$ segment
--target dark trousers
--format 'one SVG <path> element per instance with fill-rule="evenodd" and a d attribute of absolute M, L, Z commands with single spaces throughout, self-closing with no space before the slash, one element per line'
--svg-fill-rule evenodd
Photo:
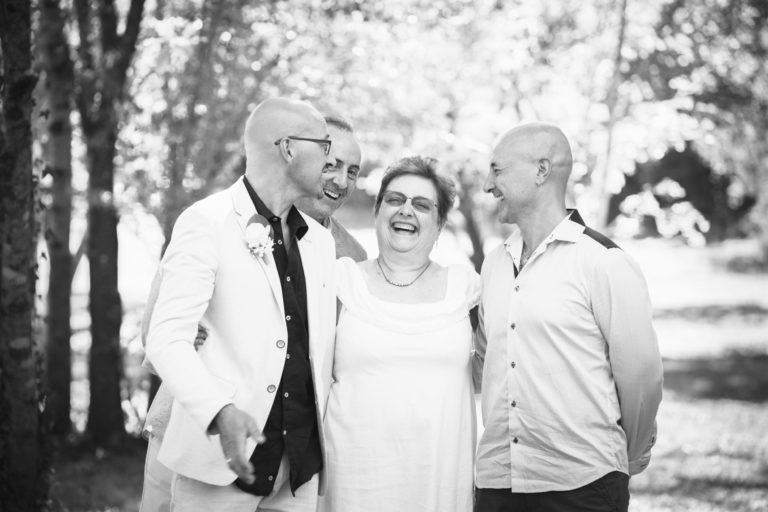
<path fill-rule="evenodd" d="M 629 501 L 629 478 L 626 474 L 616 471 L 607 474 L 599 479 L 582 487 L 567 491 L 554 491 L 535 493 L 518 493 L 512 492 L 508 489 L 487 489 L 477 488 L 475 492 L 475 501 L 474 512 L 627 512 Z"/>

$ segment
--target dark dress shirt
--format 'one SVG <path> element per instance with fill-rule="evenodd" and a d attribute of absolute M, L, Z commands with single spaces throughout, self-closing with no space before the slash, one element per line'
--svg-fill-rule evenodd
<path fill-rule="evenodd" d="M 290 464 L 290 486 L 293 493 L 322 469 L 322 460 L 317 419 L 314 388 L 309 357 L 309 342 L 306 285 L 298 242 L 308 230 L 308 226 L 297 209 L 292 206 L 288 213 L 287 222 L 291 243 L 288 251 L 285 245 L 285 235 L 282 231 L 281 219 L 269 210 L 246 179 L 242 178 L 259 215 L 267 219 L 273 233 L 273 257 L 280 278 L 288 337 L 286 359 L 281 380 L 269 415 L 263 429 L 266 442 L 257 446 L 250 460 L 255 469 L 255 482 L 249 485 L 239 479 L 235 483 L 241 490 L 255 495 L 266 496 L 272 491 L 282 457 L 286 456 Z"/>

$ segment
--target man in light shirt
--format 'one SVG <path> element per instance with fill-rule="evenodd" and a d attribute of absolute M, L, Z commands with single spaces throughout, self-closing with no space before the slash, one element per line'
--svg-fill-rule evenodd
<path fill-rule="evenodd" d="M 570 146 L 562 130 L 550 124 L 532 123 L 517 126 L 504 134 L 495 145 L 484 189 L 499 201 L 499 221 L 516 224 L 518 229 L 485 259 L 482 270 L 483 288 L 476 345 L 475 378 L 478 385 L 482 382 L 482 415 L 485 429 L 477 451 L 475 512 L 528 511 L 627 511 L 629 501 L 628 478 L 646 468 L 655 439 L 655 418 L 661 398 L 663 368 L 651 319 L 652 313 L 646 283 L 637 264 L 609 239 L 585 226 L 577 211 L 565 209 L 566 186 L 573 162 Z"/>

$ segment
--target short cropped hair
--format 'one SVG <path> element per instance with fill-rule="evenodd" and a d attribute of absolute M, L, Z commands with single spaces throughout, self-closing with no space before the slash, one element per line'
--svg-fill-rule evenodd
<path fill-rule="evenodd" d="M 349 121 L 341 117 L 333 115 L 327 115 L 323 117 L 325 121 L 328 126 L 333 126 L 341 130 L 346 132 L 353 133 L 353 127 Z"/>
<path fill-rule="evenodd" d="M 375 202 L 375 213 L 378 214 L 383 197 L 391 181 L 401 176 L 410 175 L 421 177 L 432 183 L 437 193 L 437 209 L 438 223 L 440 227 L 444 226 L 448 212 L 452 206 L 456 195 L 454 181 L 438 174 L 436 170 L 438 162 L 435 158 L 420 156 L 414 156 L 400 159 L 391 164 L 386 170 Z"/>

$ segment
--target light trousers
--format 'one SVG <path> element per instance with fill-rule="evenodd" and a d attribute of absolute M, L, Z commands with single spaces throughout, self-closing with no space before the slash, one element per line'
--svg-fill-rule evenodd
<path fill-rule="evenodd" d="M 243 492 L 233 484 L 226 486 L 217 486 L 198 481 L 178 474 L 173 474 L 170 511 L 175 512 L 208 512 L 213 511 L 242 512 L 315 512 L 318 500 L 318 474 L 314 475 L 311 480 L 297 489 L 294 497 L 291 492 L 289 478 L 290 470 L 287 458 L 283 456 L 272 493 L 267 496 L 256 496 Z"/>
<path fill-rule="evenodd" d="M 144 470 L 144 477 L 140 512 L 169 512 L 171 501 L 171 487 L 173 476 L 173 472 L 157 460 L 158 453 L 163 438 L 151 433 L 148 435 L 148 444 Z"/>

